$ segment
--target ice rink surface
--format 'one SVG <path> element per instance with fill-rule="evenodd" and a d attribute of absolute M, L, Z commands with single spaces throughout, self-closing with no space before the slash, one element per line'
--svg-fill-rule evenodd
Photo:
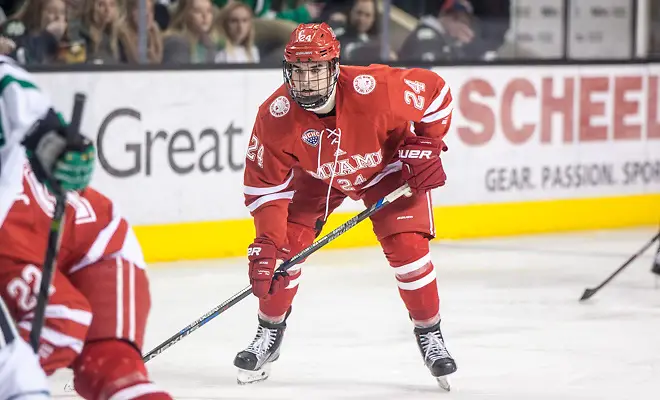
<path fill-rule="evenodd" d="M 660 291 L 650 270 L 657 244 L 584 305 L 577 301 L 586 287 L 596 286 L 647 242 L 656 232 L 651 228 L 484 240 L 433 242 L 432 251 L 441 297 L 442 329 L 449 348 L 459 368 L 452 378 L 452 392 L 442 392 L 422 362 L 407 314 L 398 294 L 395 278 L 378 248 L 325 251 L 313 255 L 306 264 L 284 340 L 280 360 L 275 363 L 269 381 L 238 387 L 232 363 L 235 353 L 249 344 L 256 330 L 256 299 L 251 296 L 147 363 L 153 379 L 177 399 L 197 400 L 224 399 L 357 399 L 363 400 L 488 399 L 514 400 L 627 399 L 643 400 L 660 399 Z M 153 306 L 144 349 L 149 350 L 248 285 L 245 259 L 227 259 L 201 262 L 182 262 L 153 266 L 150 271 Z M 52 388 L 56 398 L 75 398 L 61 389 L 71 375 L 65 371 L 52 378 Z"/>

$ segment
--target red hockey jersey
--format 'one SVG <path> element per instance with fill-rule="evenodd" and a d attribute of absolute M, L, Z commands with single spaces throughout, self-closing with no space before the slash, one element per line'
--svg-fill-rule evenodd
<path fill-rule="evenodd" d="M 368 67 L 341 66 L 336 91 L 335 116 L 321 117 L 298 106 L 291 98 L 284 84 L 260 106 L 247 151 L 244 184 L 246 204 L 254 219 L 257 237 L 269 238 L 281 247 L 285 242 L 288 205 L 293 196 L 294 167 L 331 185 L 356 201 L 364 190 L 376 184 L 385 176 L 401 169 L 401 162 L 397 160 L 397 150 L 406 136 L 416 135 L 443 139 L 450 126 L 452 111 L 452 96 L 449 87 L 441 77 L 432 71 L 423 69 L 400 69 L 382 65 L 372 65 Z"/>
<path fill-rule="evenodd" d="M 82 194 L 70 192 L 67 197 L 67 209 L 63 223 L 63 230 L 57 264 L 59 269 L 66 274 L 75 272 L 106 257 L 118 254 L 143 270 L 146 266 L 141 249 L 131 226 L 118 211 L 116 205 L 108 198 L 92 188 L 86 188 Z M 36 178 L 33 172 L 26 166 L 24 170 L 23 190 L 10 211 L 0 231 L 0 256 L 23 262 L 41 266 L 45 258 L 50 225 L 56 200 Z"/>

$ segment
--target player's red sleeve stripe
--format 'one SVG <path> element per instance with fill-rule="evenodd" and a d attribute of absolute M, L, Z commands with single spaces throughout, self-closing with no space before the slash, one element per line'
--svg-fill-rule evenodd
<path fill-rule="evenodd" d="M 278 200 L 289 200 L 293 198 L 294 192 L 291 188 L 291 185 L 294 175 L 292 170 L 288 178 L 281 184 L 276 186 L 262 187 L 257 187 L 245 185 L 244 188 L 244 192 L 246 199 L 246 205 L 251 213 L 262 205 L 266 203 Z"/>
<path fill-rule="evenodd" d="M 449 90 L 449 85 L 445 84 L 439 94 L 424 112 L 424 116 L 420 122 L 427 123 L 431 123 L 443 119 L 450 115 L 453 110 L 453 101 L 452 96 Z"/>

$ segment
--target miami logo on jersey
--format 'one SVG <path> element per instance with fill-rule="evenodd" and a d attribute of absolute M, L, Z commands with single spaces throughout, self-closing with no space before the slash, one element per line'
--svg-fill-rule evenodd
<path fill-rule="evenodd" d="M 381 164 L 383 159 L 382 154 L 382 150 L 379 149 L 377 152 L 367 153 L 363 155 L 359 154 L 351 155 L 350 158 L 338 159 L 337 162 L 330 162 L 319 165 L 316 172 L 307 170 L 307 172 L 314 177 L 321 180 L 328 179 L 333 175 L 333 167 L 334 169 L 334 176 L 339 177 L 351 175 L 363 169 L 377 167 Z"/>

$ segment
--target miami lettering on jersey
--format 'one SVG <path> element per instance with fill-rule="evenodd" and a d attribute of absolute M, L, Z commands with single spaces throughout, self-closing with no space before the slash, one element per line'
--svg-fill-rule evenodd
<path fill-rule="evenodd" d="M 356 154 L 344 159 L 338 159 L 336 163 L 334 161 L 322 164 L 318 167 L 316 172 L 312 171 L 307 171 L 311 175 L 318 179 L 324 180 L 330 178 L 333 174 L 333 164 L 335 167 L 334 176 L 337 177 L 345 176 L 354 174 L 363 169 L 368 168 L 373 168 L 377 167 L 381 164 L 383 159 L 381 150 L 380 149 L 376 152 L 361 154 Z"/>

